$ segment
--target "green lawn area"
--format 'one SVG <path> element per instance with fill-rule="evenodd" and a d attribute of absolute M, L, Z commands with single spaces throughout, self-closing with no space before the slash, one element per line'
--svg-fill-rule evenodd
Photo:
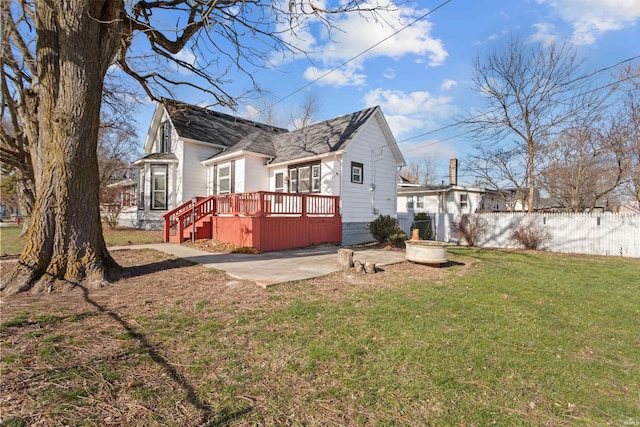
<path fill-rule="evenodd" d="M 541 252 L 499 251 L 453 247 L 448 252 L 455 265 L 438 270 L 435 279 L 428 266 L 391 267 L 370 279 L 355 281 L 348 273 L 337 273 L 325 278 L 283 285 L 264 290 L 236 284 L 220 272 L 208 272 L 191 285 L 176 276 L 182 268 L 163 271 L 154 288 L 163 295 L 161 304 L 138 283 L 139 302 L 129 300 L 130 310 L 116 312 L 131 328 L 126 330 L 106 329 L 105 313 L 90 309 L 64 309 L 65 303 L 57 304 L 54 322 L 36 310 L 24 309 L 2 318 L 2 373 L 7 383 L 18 374 L 49 383 L 38 388 L 37 410 L 57 414 L 61 423 L 90 426 L 118 413 L 124 400 L 146 409 L 130 425 L 192 425 L 204 411 L 211 425 L 496 426 L 619 426 L 640 424 L 640 260 L 634 259 L 559 255 Z M 99 344 L 111 351 L 69 368 L 71 354 Z M 191 293 L 176 295 L 169 288 L 176 281 L 180 288 L 191 286 Z M 114 311 L 123 307 L 104 298 L 101 304 Z M 195 278 L 202 266 L 186 267 Z M 11 345 L 34 349 L 30 352 L 17 351 Z M 133 281 L 114 284 L 128 290 Z M 68 401 L 54 393 L 72 393 Z M 97 400 L 104 404 L 86 412 Z"/>
<path fill-rule="evenodd" d="M 153 231 L 123 228 L 115 228 L 103 227 L 103 233 L 107 246 L 120 245 L 150 243 L 157 243 L 163 241 L 162 231 Z M 22 230 L 22 226 L 10 225 L 11 226 L 0 227 L 0 255 L 15 255 L 21 252 L 24 245 L 24 238 L 19 236 Z"/>

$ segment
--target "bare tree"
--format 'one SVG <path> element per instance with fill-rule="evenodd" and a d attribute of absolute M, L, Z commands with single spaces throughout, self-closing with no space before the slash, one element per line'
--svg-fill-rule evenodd
<path fill-rule="evenodd" d="M 492 52 L 485 57 L 478 56 L 473 64 L 473 89 L 481 95 L 484 103 L 479 114 L 470 113 L 460 119 L 459 124 L 467 128 L 480 141 L 476 148 L 488 155 L 492 151 L 487 145 L 499 146 L 495 153 L 504 154 L 517 150 L 518 168 L 509 168 L 512 173 L 516 170 L 525 176 L 510 180 L 512 184 L 518 184 L 517 191 L 527 190 L 527 209 L 532 212 L 537 189 L 536 175 L 539 171 L 540 150 L 551 138 L 563 129 L 579 122 L 588 122 L 588 116 L 595 113 L 602 104 L 602 98 L 599 92 L 592 89 L 592 79 L 579 75 L 581 64 L 574 48 L 567 44 L 529 45 L 516 35 L 508 38 L 504 50 Z M 526 154 L 525 169 L 520 156 Z M 498 163 L 509 160 L 503 157 Z M 497 181 L 499 177 L 493 177 L 492 181 Z M 488 160 L 487 156 L 480 155 Z"/>
<path fill-rule="evenodd" d="M 0 78 L 3 101 L 1 118 L 9 117 L 16 131 L 13 137 L 2 127 L 3 142 L 16 138 L 25 149 L 25 161 L 31 164 L 35 186 L 35 201 L 32 213 L 33 223 L 27 234 L 25 247 L 15 268 L 3 279 L 0 289 L 10 293 L 32 289 L 37 290 L 50 289 L 60 283 L 75 284 L 84 279 L 91 285 L 101 285 L 120 269 L 107 250 L 102 233 L 99 206 L 99 177 L 97 151 L 102 96 L 108 69 L 115 63 L 123 74 L 133 77 L 152 101 L 171 94 L 174 87 L 198 87 L 218 104 L 234 105 L 235 98 L 224 90 L 226 72 L 234 68 L 250 77 L 252 67 L 265 63 L 273 49 L 294 49 L 273 31 L 274 23 L 288 23 L 288 32 L 305 29 L 311 17 L 331 28 L 334 14 L 351 11 L 374 13 L 378 8 L 360 0 L 346 1 L 332 9 L 306 1 L 292 1 L 287 3 L 204 0 L 141 0 L 131 4 L 122 0 L 6 1 L 1 2 L 2 74 Z M 169 64 L 191 74 L 188 80 L 170 72 Z M 191 62 L 179 55 L 185 48 L 198 58 Z M 162 20 L 174 19 L 174 25 L 167 27 Z M 144 57 L 136 56 L 138 52 L 150 52 Z"/>
<path fill-rule="evenodd" d="M 571 212 L 593 211 L 597 204 L 610 204 L 606 198 L 612 196 L 624 177 L 624 135 L 620 126 L 612 117 L 608 121 L 572 129 L 568 129 L 545 148 L 544 154 L 550 161 L 541 174 L 541 185 L 560 207 Z"/>
<path fill-rule="evenodd" d="M 301 105 L 289 114 L 289 126 L 294 129 L 301 129 L 312 124 L 316 121 L 316 116 L 319 112 L 321 108 L 321 104 L 318 97 L 315 93 L 308 93 L 306 97 L 303 100 Z"/>
<path fill-rule="evenodd" d="M 409 161 L 407 165 L 401 169 L 400 174 L 403 177 L 413 183 L 423 185 L 430 185 L 434 183 L 436 174 L 435 161 L 433 156 L 424 156 L 421 161 L 415 160 Z"/>
<path fill-rule="evenodd" d="M 623 185 L 627 195 L 631 196 L 636 201 L 640 204 L 640 62 L 625 65 L 616 75 L 618 82 L 616 86 L 616 90 L 621 107 L 618 113 L 618 120 L 622 128 L 624 134 L 622 138 L 624 144 L 625 162 L 625 174 Z"/>
<path fill-rule="evenodd" d="M 514 211 L 528 205 L 529 192 L 528 187 L 528 159 L 527 150 L 522 146 L 510 146 L 488 145 L 477 145 L 474 155 L 470 155 L 465 161 L 462 168 L 466 175 L 474 176 L 478 184 L 495 190 L 504 202 L 507 210 Z"/>

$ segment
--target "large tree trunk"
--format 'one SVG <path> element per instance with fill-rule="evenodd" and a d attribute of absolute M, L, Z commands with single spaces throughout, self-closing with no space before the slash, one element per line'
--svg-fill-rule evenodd
<path fill-rule="evenodd" d="M 27 290 L 48 290 L 59 285 L 74 285 L 86 278 L 90 285 L 102 284 L 118 267 L 108 252 L 103 238 L 99 208 L 99 179 L 97 157 L 97 145 L 101 99 L 105 73 L 114 55 L 119 37 L 119 13 L 123 10 L 122 1 L 112 0 L 75 0 L 57 1 L 37 0 L 35 24 L 38 36 L 36 46 L 38 69 L 37 102 L 38 134 L 37 146 L 31 148 L 36 178 L 36 198 L 24 250 L 16 267 L 0 286 L 7 294 Z"/>
<path fill-rule="evenodd" d="M 28 167 L 26 171 L 21 169 L 16 168 L 16 189 L 18 196 L 18 203 L 23 216 L 22 219 L 22 230 L 20 236 L 26 235 L 29 225 L 35 202 L 35 192 L 33 175 L 33 171 Z M 30 172 L 32 176 L 25 176 Z"/>

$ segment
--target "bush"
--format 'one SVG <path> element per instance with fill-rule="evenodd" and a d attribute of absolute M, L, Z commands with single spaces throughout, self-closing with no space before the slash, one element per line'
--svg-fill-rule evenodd
<path fill-rule="evenodd" d="M 412 229 L 418 228 L 419 232 L 419 238 L 422 240 L 434 240 L 433 226 L 432 222 L 432 218 L 426 213 L 418 213 L 414 218 L 414 224 L 412 225 Z"/>
<path fill-rule="evenodd" d="M 463 214 L 460 218 L 454 225 L 458 235 L 464 239 L 469 246 L 475 246 L 479 238 L 487 232 L 488 228 L 488 223 L 485 218 L 475 215 L 467 214 Z"/>
<path fill-rule="evenodd" d="M 533 250 L 545 249 L 546 244 L 551 241 L 552 237 L 549 231 L 544 229 L 543 227 L 532 224 L 520 224 L 512 231 L 511 238 L 513 241 L 521 245 L 526 249 Z"/>
<path fill-rule="evenodd" d="M 405 239 L 406 241 L 406 234 L 400 227 L 396 219 L 389 216 L 382 215 L 369 224 L 369 230 L 374 239 L 381 243 L 390 242 L 396 246 L 400 246 Z"/>
<path fill-rule="evenodd" d="M 405 246 L 405 241 L 407 240 L 407 236 L 405 232 L 403 231 L 398 232 L 400 233 L 396 233 L 389 236 L 389 240 L 392 245 L 399 248 L 404 248 Z"/>

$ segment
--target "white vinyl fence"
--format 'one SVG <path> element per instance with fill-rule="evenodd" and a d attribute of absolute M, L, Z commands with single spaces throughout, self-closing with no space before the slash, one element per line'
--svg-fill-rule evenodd
<path fill-rule="evenodd" d="M 477 241 L 477 247 L 520 248 L 519 244 L 511 239 L 512 232 L 520 224 L 537 226 L 549 233 L 551 237 L 550 241 L 545 245 L 545 249 L 554 252 L 629 257 L 640 258 L 640 214 L 590 213 L 532 213 L 480 213 L 475 215 L 485 218 L 488 223 L 488 231 Z M 451 215 L 434 215 L 437 240 L 455 243 L 459 240 L 453 226 L 454 220 Z M 411 214 L 399 214 L 398 219 L 402 228 L 409 232 L 413 218 Z"/>

